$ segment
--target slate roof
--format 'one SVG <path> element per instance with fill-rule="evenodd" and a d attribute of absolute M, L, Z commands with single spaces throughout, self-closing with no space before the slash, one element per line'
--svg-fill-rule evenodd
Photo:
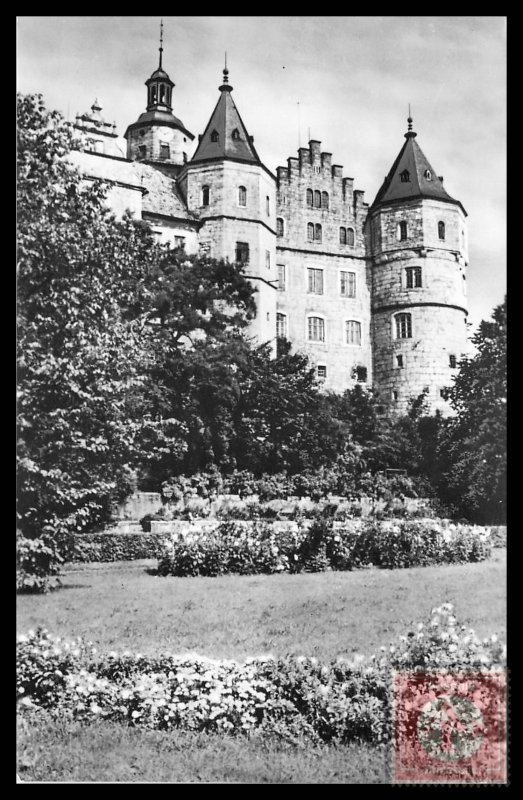
<path fill-rule="evenodd" d="M 234 102 L 231 95 L 232 86 L 225 84 L 220 87 L 221 93 L 218 101 L 191 161 L 216 160 L 230 159 L 239 160 L 260 164 L 260 160 Z M 218 140 L 214 142 L 211 138 L 214 131 L 218 133 Z M 237 138 L 233 138 L 233 131 L 237 131 Z"/>
<path fill-rule="evenodd" d="M 405 134 L 406 141 L 371 205 L 371 209 L 381 204 L 420 197 L 425 198 L 431 198 L 459 205 L 463 208 L 460 202 L 451 197 L 446 191 L 442 182 L 415 140 L 417 134 L 411 131 Z M 409 180 L 402 180 L 401 175 L 407 171 Z"/>

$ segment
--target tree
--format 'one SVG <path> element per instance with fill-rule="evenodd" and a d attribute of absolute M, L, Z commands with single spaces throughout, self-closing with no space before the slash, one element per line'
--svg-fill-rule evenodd
<path fill-rule="evenodd" d="M 490 320 L 482 320 L 472 340 L 477 350 L 476 356 L 464 358 L 460 363 L 459 371 L 447 393 L 448 398 L 456 413 L 448 422 L 442 436 L 440 454 L 443 474 L 440 483 L 441 497 L 451 503 L 464 515 L 478 522 L 491 523 L 505 521 L 506 515 L 506 342 L 507 309 L 505 302 L 494 309 Z"/>

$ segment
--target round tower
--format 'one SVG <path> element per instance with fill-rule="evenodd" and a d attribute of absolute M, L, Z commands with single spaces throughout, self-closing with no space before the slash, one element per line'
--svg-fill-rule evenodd
<path fill-rule="evenodd" d="M 371 299 L 374 386 L 387 410 L 392 413 L 406 413 L 410 400 L 426 392 L 430 410 L 448 414 L 452 410 L 442 396 L 443 388 L 450 385 L 460 359 L 466 349 L 467 330 L 466 279 L 467 254 L 466 213 L 461 203 L 450 196 L 443 187 L 443 178 L 437 175 L 419 147 L 409 116 L 405 143 L 370 208 L 367 223 L 372 278 Z"/>
<path fill-rule="evenodd" d="M 127 158 L 151 163 L 169 174 L 176 174 L 187 159 L 187 153 L 195 136 L 185 128 L 182 121 L 172 114 L 172 92 L 175 85 L 162 66 L 163 42 L 163 23 L 161 27 L 158 67 L 145 83 L 147 87 L 147 102 L 146 111 L 142 113 L 136 122 L 128 126 L 125 135 L 127 142 Z"/>

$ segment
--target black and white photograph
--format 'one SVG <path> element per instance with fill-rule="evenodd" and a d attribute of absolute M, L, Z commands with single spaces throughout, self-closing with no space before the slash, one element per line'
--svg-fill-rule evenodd
<path fill-rule="evenodd" d="M 508 785 L 510 781 L 507 747 L 506 494 L 507 337 L 506 274 L 506 16 L 458 16 L 30 16 L 16 16 L 17 612 L 16 673 L 16 783 Z"/>

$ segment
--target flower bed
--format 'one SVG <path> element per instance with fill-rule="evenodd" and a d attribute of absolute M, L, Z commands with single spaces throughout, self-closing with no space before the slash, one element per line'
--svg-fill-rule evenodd
<path fill-rule="evenodd" d="M 471 562 L 485 560 L 491 553 L 489 530 L 472 526 L 456 525 L 434 520 L 414 521 L 355 522 L 345 523 L 342 529 L 328 520 L 277 531 L 268 523 L 223 523 L 214 529 L 206 529 L 199 533 L 176 537 L 159 560 L 158 569 L 160 575 L 189 576 L 200 575 L 213 576 L 231 573 L 246 574 L 334 570 L 348 570 L 372 566 L 382 568 L 398 568 L 439 564 Z"/>
<path fill-rule="evenodd" d="M 427 625 L 421 623 L 396 643 L 367 659 L 361 656 L 322 663 L 315 658 L 254 658 L 242 663 L 225 660 L 217 661 L 196 656 L 109 654 L 99 656 L 93 647 L 79 639 L 73 642 L 63 642 L 42 630 L 18 637 L 17 697 L 23 706 L 48 708 L 59 717 L 70 717 L 87 721 L 106 719 L 153 729 L 217 730 L 236 733 L 257 731 L 261 734 L 277 732 L 285 736 L 301 735 L 320 740 L 384 742 L 390 739 L 391 675 L 394 670 L 504 670 L 505 648 L 495 635 L 482 641 L 464 626 L 458 627 L 450 603 L 434 610 Z"/>

